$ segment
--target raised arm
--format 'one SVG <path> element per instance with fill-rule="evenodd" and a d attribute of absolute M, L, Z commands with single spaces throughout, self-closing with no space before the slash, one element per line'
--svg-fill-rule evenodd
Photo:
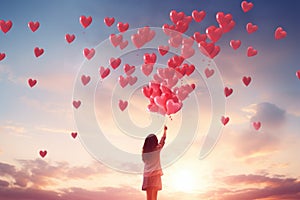
<path fill-rule="evenodd" d="M 162 148 L 164 146 L 166 137 L 167 126 L 164 126 L 164 131 L 163 136 L 162 136 L 160 141 L 158 145 L 159 148 Z"/>

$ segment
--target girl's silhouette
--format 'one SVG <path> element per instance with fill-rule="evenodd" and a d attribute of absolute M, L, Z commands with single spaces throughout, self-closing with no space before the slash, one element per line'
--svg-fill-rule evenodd
<path fill-rule="evenodd" d="M 167 127 L 168 126 L 164 126 L 164 133 L 159 143 L 157 138 L 155 134 L 149 134 L 146 138 L 143 146 L 142 159 L 144 163 L 144 168 L 143 181 L 142 190 L 146 191 L 147 195 L 147 200 L 157 200 L 157 196 L 158 190 L 161 190 L 162 188 L 161 176 L 163 175 L 160 162 L 160 152 L 163 147 L 165 143 Z"/>

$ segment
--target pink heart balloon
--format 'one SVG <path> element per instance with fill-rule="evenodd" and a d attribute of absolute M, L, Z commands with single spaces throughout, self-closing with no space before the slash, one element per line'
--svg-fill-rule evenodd
<path fill-rule="evenodd" d="M 128 104 L 128 102 L 127 101 L 119 100 L 119 107 L 121 111 L 123 111 L 127 108 Z"/>
<path fill-rule="evenodd" d="M 248 3 L 247 1 L 243 1 L 241 4 L 242 9 L 245 13 L 249 11 L 253 8 L 253 3 L 251 2 Z"/>
<path fill-rule="evenodd" d="M 261 122 L 253 122 L 252 124 L 255 129 L 255 130 L 259 130 L 261 127 Z"/>
<path fill-rule="evenodd" d="M 221 119 L 221 121 L 224 126 L 229 122 L 230 118 L 228 117 L 222 116 Z"/>
<path fill-rule="evenodd" d="M 85 57 L 89 60 L 91 60 L 95 54 L 95 49 L 91 48 L 92 49 L 84 48 L 83 53 Z"/>
<path fill-rule="evenodd" d="M 81 103 L 81 101 L 80 100 L 76 101 L 74 99 L 73 104 L 74 108 L 78 109 L 80 107 Z"/>
<path fill-rule="evenodd" d="M 233 89 L 231 88 L 225 87 L 224 89 L 224 93 L 226 97 L 230 96 L 233 92 Z"/>

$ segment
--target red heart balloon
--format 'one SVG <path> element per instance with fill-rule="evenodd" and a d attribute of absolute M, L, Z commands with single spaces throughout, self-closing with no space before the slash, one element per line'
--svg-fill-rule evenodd
<path fill-rule="evenodd" d="M 299 69 L 296 73 L 296 75 L 298 78 L 299 80 L 300 78 L 300 71 Z"/>
<path fill-rule="evenodd" d="M 207 37 L 207 35 L 205 34 L 200 34 L 199 32 L 195 32 L 193 36 L 193 37 L 197 43 L 200 43 L 202 41 L 206 41 Z"/>
<path fill-rule="evenodd" d="M 109 63 L 113 69 L 114 69 L 118 68 L 121 63 L 121 59 L 120 58 L 114 59 L 116 58 L 111 58 L 109 61 Z"/>
<path fill-rule="evenodd" d="M 241 41 L 239 40 L 231 40 L 230 42 L 230 46 L 235 50 L 239 48 L 241 44 Z"/>
<path fill-rule="evenodd" d="M 275 35 L 274 36 L 276 40 L 282 39 L 286 37 L 287 36 L 287 32 L 283 30 L 283 28 L 282 27 L 278 27 L 275 31 Z"/>
<path fill-rule="evenodd" d="M 246 87 L 247 86 L 249 85 L 251 81 L 251 77 L 246 77 L 245 75 L 242 79 L 242 80 Z"/>
<path fill-rule="evenodd" d="M 124 23 L 120 22 L 117 24 L 117 27 L 120 32 L 124 32 L 129 28 L 129 24 L 128 23 Z"/>
<path fill-rule="evenodd" d="M 91 78 L 89 77 L 91 76 L 82 75 L 81 77 L 81 81 L 84 86 L 85 86 L 89 83 Z"/>
<path fill-rule="evenodd" d="M 221 37 L 223 33 L 222 29 L 220 28 L 218 28 L 214 26 L 211 26 L 206 29 L 206 33 L 209 39 L 213 41 L 213 42 L 217 42 Z"/>
<path fill-rule="evenodd" d="M 39 153 L 42 158 L 43 158 L 47 155 L 47 151 L 45 150 L 40 150 Z"/>
<path fill-rule="evenodd" d="M 119 45 L 120 45 L 121 41 L 122 43 L 123 37 L 120 33 L 120 35 L 112 34 L 111 34 L 109 37 L 109 39 L 112 45 L 115 47 Z"/>
<path fill-rule="evenodd" d="M 72 132 L 71 135 L 74 139 L 77 137 L 77 132 Z"/>
<path fill-rule="evenodd" d="M 80 100 L 76 101 L 74 99 L 73 104 L 74 108 L 78 109 L 80 107 L 81 103 L 81 101 Z"/>
<path fill-rule="evenodd" d="M 228 117 L 222 116 L 221 119 L 221 121 L 224 126 L 229 122 L 230 118 Z"/>
<path fill-rule="evenodd" d="M 261 127 L 261 122 L 253 122 L 252 124 L 255 129 L 255 130 L 259 130 Z"/>
<path fill-rule="evenodd" d="M 192 12 L 192 16 L 194 20 L 194 21 L 199 23 L 200 22 L 205 18 L 206 14 L 206 12 L 204 11 L 199 11 L 195 10 Z"/>
<path fill-rule="evenodd" d="M 123 111 L 127 108 L 128 104 L 128 102 L 127 101 L 119 100 L 119 107 L 121 111 Z"/>
<path fill-rule="evenodd" d="M 34 32 L 38 29 L 40 25 L 38 21 L 36 22 L 31 21 L 28 23 L 28 27 L 32 30 L 30 31 Z"/>
<path fill-rule="evenodd" d="M 257 55 L 257 53 L 258 53 L 256 49 L 255 49 L 251 46 L 247 48 L 247 56 L 250 57 Z"/>
<path fill-rule="evenodd" d="M 109 68 L 105 68 L 102 66 L 101 66 L 99 71 L 100 73 L 101 78 L 103 79 L 107 77 L 110 73 L 110 69 Z"/>
<path fill-rule="evenodd" d="M 104 22 L 108 27 L 112 26 L 115 21 L 115 19 L 113 17 L 109 18 L 111 17 L 106 17 L 104 18 Z"/>
<path fill-rule="evenodd" d="M 9 21 L 0 20 L 0 29 L 5 33 L 6 33 L 11 29 L 12 25 L 12 21 L 8 20 Z"/>
<path fill-rule="evenodd" d="M 225 87 L 224 89 L 224 93 L 226 97 L 230 96 L 233 92 L 233 89 L 231 88 Z"/>
<path fill-rule="evenodd" d="M 35 86 L 37 84 L 37 80 L 31 79 L 32 78 L 28 79 L 28 83 L 31 88 Z"/>
<path fill-rule="evenodd" d="M 6 54 L 4 53 L 0 53 L 0 61 L 4 59 L 6 56 Z"/>
<path fill-rule="evenodd" d="M 206 68 L 205 70 L 205 74 L 207 78 L 211 77 L 214 73 L 214 70 L 212 69 Z"/>
<path fill-rule="evenodd" d="M 162 45 L 158 47 L 158 49 L 159 53 L 163 56 L 168 53 L 169 49 L 169 46 L 164 46 Z"/>
<path fill-rule="evenodd" d="M 249 34 L 256 32 L 258 30 L 258 26 L 256 25 L 251 24 L 253 23 L 249 23 L 246 25 L 246 29 Z"/>
<path fill-rule="evenodd" d="M 37 57 L 41 56 L 44 52 L 44 49 L 36 47 L 34 49 L 34 53 L 36 57 Z"/>
<path fill-rule="evenodd" d="M 83 51 L 84 56 L 89 60 L 91 60 L 95 54 L 95 49 L 91 48 L 92 49 L 85 48 Z"/>
<path fill-rule="evenodd" d="M 249 11 L 253 8 L 253 3 L 251 2 L 248 3 L 247 1 L 243 1 L 241 4 L 242 9 L 245 13 Z"/>
<path fill-rule="evenodd" d="M 79 20 L 81 24 L 84 28 L 87 28 L 92 22 L 92 17 L 90 16 L 87 17 L 82 15 L 83 16 L 80 16 Z"/>
<path fill-rule="evenodd" d="M 74 41 L 75 37 L 75 35 L 74 34 L 70 35 L 72 34 L 67 34 L 66 33 L 65 38 L 68 43 L 72 43 Z"/>

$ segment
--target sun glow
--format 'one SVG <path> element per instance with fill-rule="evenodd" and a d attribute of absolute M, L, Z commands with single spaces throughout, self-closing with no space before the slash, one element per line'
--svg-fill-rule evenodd
<path fill-rule="evenodd" d="M 196 190 L 196 185 L 197 183 L 195 175 L 194 177 L 191 171 L 183 170 L 179 171 L 178 172 L 178 173 L 174 175 L 172 182 L 174 189 L 185 192 L 192 192 Z"/>

